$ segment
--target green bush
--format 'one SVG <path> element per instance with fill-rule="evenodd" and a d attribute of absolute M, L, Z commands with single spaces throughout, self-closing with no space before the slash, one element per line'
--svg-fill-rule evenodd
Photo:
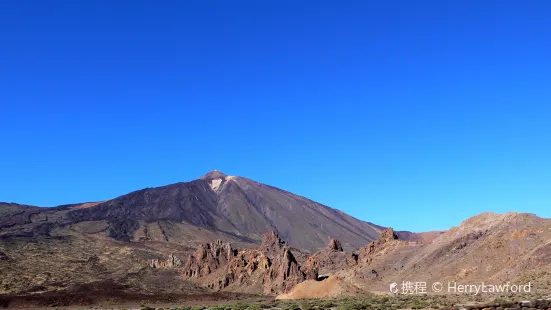
<path fill-rule="evenodd" d="M 269 309 L 274 308 L 278 306 L 278 303 L 276 302 L 271 302 L 267 303 L 263 302 L 265 303 L 260 303 L 259 306 L 261 309 Z"/>
<path fill-rule="evenodd" d="M 287 303 L 283 305 L 282 306 L 282 310 L 301 310 L 300 306 L 298 304 L 294 303 Z"/>
<path fill-rule="evenodd" d="M 361 302 L 357 301 L 345 301 L 337 306 L 337 310 L 358 310 L 365 309 L 368 307 L 364 307 Z"/>
<path fill-rule="evenodd" d="M 247 310 L 260 310 L 262 309 L 259 304 L 255 303 L 251 304 L 249 304 L 247 308 Z"/>
<path fill-rule="evenodd" d="M 323 309 L 328 309 L 336 306 L 336 303 L 333 301 L 329 300 L 326 300 L 318 302 L 318 306 Z"/>
<path fill-rule="evenodd" d="M 426 302 L 420 300 L 416 300 L 412 302 L 410 306 L 411 306 L 412 309 L 422 309 L 427 307 Z"/>
<path fill-rule="evenodd" d="M 313 304 L 309 302 L 303 302 L 300 304 L 300 308 L 303 310 L 313 310 L 315 308 Z"/>
<path fill-rule="evenodd" d="M 240 303 L 237 303 L 230 305 L 231 309 L 234 310 L 246 310 L 248 308 L 247 305 Z"/>

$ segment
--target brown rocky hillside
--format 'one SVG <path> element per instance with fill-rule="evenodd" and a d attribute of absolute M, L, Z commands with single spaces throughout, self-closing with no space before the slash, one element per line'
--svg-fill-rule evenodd
<path fill-rule="evenodd" d="M 335 275 L 361 288 L 371 290 L 388 290 L 388 283 L 405 281 L 448 282 L 477 283 L 482 282 L 499 284 L 509 281 L 513 283 L 533 283 L 537 290 L 551 290 L 551 220 L 540 218 L 532 214 L 518 213 L 497 214 L 493 213 L 484 213 L 467 220 L 436 238 L 429 245 L 399 240 L 384 233 L 378 241 L 371 243 L 359 251 L 358 265 Z"/>
<path fill-rule="evenodd" d="M 388 292 L 389 283 L 406 281 L 430 283 L 439 282 L 443 283 L 454 282 L 465 284 L 474 284 L 483 283 L 502 284 L 508 282 L 516 284 L 532 284 L 532 293 L 548 294 L 551 290 L 551 219 L 543 219 L 532 214 L 518 213 L 497 214 L 493 213 L 484 213 L 468 219 L 461 224 L 438 236 L 431 243 L 423 243 L 399 239 L 399 234 L 391 229 L 383 231 L 378 240 L 373 241 L 353 253 L 346 253 L 325 248 L 310 257 L 309 264 L 323 268 L 326 280 L 305 283 L 280 296 L 284 299 L 295 298 L 318 298 L 330 296 L 356 295 L 363 291 Z"/>

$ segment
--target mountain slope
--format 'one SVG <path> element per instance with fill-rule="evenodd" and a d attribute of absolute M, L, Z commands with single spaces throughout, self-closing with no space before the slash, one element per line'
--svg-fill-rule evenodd
<path fill-rule="evenodd" d="M 148 223 L 161 222 L 160 226 L 184 224 L 202 228 L 223 235 L 232 236 L 237 239 L 249 242 L 259 242 L 262 234 L 268 231 L 276 230 L 291 246 L 307 251 L 314 251 L 324 246 L 330 238 L 346 240 L 343 245 L 346 249 L 353 250 L 378 237 L 379 227 L 356 219 L 339 211 L 285 191 L 244 178 L 227 176 L 220 172 L 214 171 L 197 180 L 141 190 L 87 207 L 72 207 L 63 214 L 62 218 L 56 220 L 55 226 L 69 226 L 77 223 L 107 221 L 106 231 L 111 238 L 125 241 L 136 240 L 136 233 L 144 230 Z M 171 235 L 164 235 L 165 239 L 170 239 Z"/>
<path fill-rule="evenodd" d="M 218 210 L 222 215 L 230 220 L 238 231 L 259 240 L 261 235 L 267 231 L 275 230 L 292 246 L 303 250 L 314 251 L 326 245 L 331 238 L 345 240 L 343 246 L 350 250 L 360 247 L 372 240 L 377 238 L 380 230 L 373 225 L 356 219 L 344 213 L 288 192 L 241 177 L 225 177 L 218 178 L 206 178 L 211 187 L 215 188 L 219 198 Z"/>

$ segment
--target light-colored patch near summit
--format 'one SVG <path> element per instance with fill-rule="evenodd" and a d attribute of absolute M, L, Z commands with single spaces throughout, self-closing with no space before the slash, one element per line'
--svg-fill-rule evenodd
<path fill-rule="evenodd" d="M 216 189 L 217 191 L 222 183 L 222 179 L 213 179 L 210 183 L 211 188 L 216 191 Z"/>
<path fill-rule="evenodd" d="M 221 190 L 221 189 L 225 183 L 235 178 L 235 176 L 227 176 L 223 178 L 221 178 L 213 179 L 209 184 L 214 191 L 216 191 Z"/>

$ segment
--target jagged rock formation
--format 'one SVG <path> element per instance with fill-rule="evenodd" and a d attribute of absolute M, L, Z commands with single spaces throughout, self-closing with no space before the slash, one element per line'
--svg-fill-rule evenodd
<path fill-rule="evenodd" d="M 8 260 L 8 257 L 5 253 L 1 252 L 0 253 L 0 260 Z"/>
<path fill-rule="evenodd" d="M 320 298 L 336 297 L 344 295 L 350 296 L 362 293 L 361 287 L 366 283 L 380 282 L 380 276 L 378 271 L 371 265 L 372 260 L 379 255 L 384 256 L 385 251 L 391 250 L 402 245 L 407 245 L 408 242 L 399 240 L 397 235 L 392 228 L 388 228 L 381 233 L 380 238 L 359 249 L 357 253 L 347 253 L 343 250 L 340 242 L 335 239 L 331 239 L 326 247 L 315 253 L 309 257 L 305 265 L 308 268 L 319 270 L 320 276 L 317 281 L 305 281 L 294 287 L 290 292 L 278 296 L 279 299 Z M 359 283 L 354 282 L 359 279 Z"/>
<path fill-rule="evenodd" d="M 358 251 L 357 259 L 358 263 L 364 264 L 368 264 L 372 261 L 373 255 L 384 250 L 388 247 L 398 242 L 404 242 L 402 241 L 398 241 L 398 236 L 392 228 L 386 228 L 380 235 L 378 239 L 369 243 Z"/>
<path fill-rule="evenodd" d="M 189 258 L 182 271 L 184 278 L 194 280 L 214 290 L 223 290 L 256 291 L 260 289 L 263 294 L 276 294 L 288 291 L 293 286 L 307 279 L 317 279 L 317 271 L 312 268 L 301 268 L 287 244 L 283 242 L 276 232 L 271 232 L 263 235 L 261 245 L 256 249 L 247 249 L 239 251 L 233 250 L 229 244 L 216 243 L 203 245 Z"/>
<path fill-rule="evenodd" d="M 166 261 L 161 261 L 157 259 L 152 259 L 150 263 L 150 267 L 153 268 L 175 268 L 180 266 L 182 262 L 182 261 L 171 253 Z"/>
<path fill-rule="evenodd" d="M 398 240 L 398 236 L 391 227 L 381 233 L 379 239 L 369 243 L 355 253 L 345 253 L 340 242 L 335 239 L 331 239 L 326 247 L 315 253 L 309 257 L 305 265 L 308 269 L 317 270 L 324 278 L 336 272 L 342 271 L 358 265 L 365 266 L 369 265 L 375 256 L 397 245 L 404 245 L 408 242 Z M 370 277 L 375 277 L 379 276 L 376 270 L 370 269 L 369 272 Z"/>
<path fill-rule="evenodd" d="M 308 268 L 318 270 L 319 274 L 323 276 L 345 268 L 349 266 L 348 258 L 348 254 L 344 252 L 340 241 L 335 239 L 331 239 L 326 247 L 315 253 L 308 258 L 306 265 Z"/>
<path fill-rule="evenodd" d="M 340 241 L 335 239 L 331 239 L 329 243 L 328 248 L 333 251 L 343 251 L 343 249 L 342 245 Z"/>
<path fill-rule="evenodd" d="M 230 243 L 224 243 L 220 240 L 216 240 L 216 242 L 204 244 L 200 245 L 193 255 L 189 256 L 184 267 L 184 275 L 189 278 L 197 278 L 211 274 L 215 270 L 228 264 L 231 258 L 237 256 L 237 250 L 232 249 Z"/>
<path fill-rule="evenodd" d="M 373 242 L 378 243 L 384 243 L 391 242 L 395 240 L 398 240 L 398 236 L 397 235 L 394 231 L 393 228 L 388 228 L 381 232 L 381 233 L 378 239 Z"/>
<path fill-rule="evenodd" d="M 346 258 L 346 262 L 348 266 L 354 266 L 358 264 L 358 254 L 354 253 L 350 253 Z"/>

